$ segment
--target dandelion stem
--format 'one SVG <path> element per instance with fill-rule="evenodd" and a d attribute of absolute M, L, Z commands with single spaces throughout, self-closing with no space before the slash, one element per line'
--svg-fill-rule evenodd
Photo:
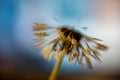
<path fill-rule="evenodd" d="M 66 50 L 63 50 L 62 54 L 60 56 L 59 60 L 57 61 L 55 66 L 49 78 L 49 80 L 56 80 L 57 76 L 61 66 L 63 60 L 66 52 Z"/>

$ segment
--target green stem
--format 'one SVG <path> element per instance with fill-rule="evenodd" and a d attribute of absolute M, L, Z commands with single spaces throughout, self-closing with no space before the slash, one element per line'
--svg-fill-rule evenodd
<path fill-rule="evenodd" d="M 49 80 L 56 80 L 57 76 L 61 66 L 63 60 L 66 52 L 64 49 L 62 53 L 60 56 L 59 60 L 57 61 L 55 66 L 49 78 Z"/>

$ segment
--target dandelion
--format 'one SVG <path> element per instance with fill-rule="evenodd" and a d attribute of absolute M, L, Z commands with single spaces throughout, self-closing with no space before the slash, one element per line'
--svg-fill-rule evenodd
<path fill-rule="evenodd" d="M 88 36 L 72 28 L 69 28 L 69 26 L 62 26 L 55 28 L 50 26 L 46 24 L 35 24 L 35 27 L 34 25 L 33 29 L 35 32 L 36 37 L 39 42 L 35 45 L 38 47 L 41 47 L 42 49 L 42 56 L 46 59 L 50 61 L 54 55 L 54 59 L 56 60 L 56 64 L 53 70 L 49 79 L 50 80 L 56 80 L 56 78 L 60 69 L 60 67 L 64 58 L 64 56 L 68 55 L 68 62 L 73 62 L 73 61 L 77 62 L 82 66 L 86 65 L 85 64 L 83 60 L 86 60 L 86 62 L 89 68 L 93 68 L 92 62 L 91 59 L 92 57 L 97 60 L 100 61 L 101 61 L 99 52 L 100 50 L 103 51 L 107 50 L 109 48 L 105 45 L 98 42 L 102 40 Z"/>

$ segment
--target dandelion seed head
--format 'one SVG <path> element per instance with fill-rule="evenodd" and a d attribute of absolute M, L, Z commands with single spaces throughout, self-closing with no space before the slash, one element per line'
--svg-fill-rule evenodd
<path fill-rule="evenodd" d="M 64 54 L 68 55 L 68 62 L 76 61 L 82 66 L 84 66 L 83 58 L 85 59 L 87 64 L 89 68 L 90 68 L 94 67 L 92 65 L 91 57 L 92 57 L 96 60 L 100 61 L 101 60 L 99 56 L 100 56 L 99 51 L 104 51 L 108 49 L 109 48 L 105 45 L 98 42 L 99 41 L 103 41 L 100 39 L 94 38 L 86 35 L 82 33 L 81 32 L 74 29 L 75 28 L 71 28 L 68 26 L 58 26 L 57 28 L 51 27 L 46 24 L 35 24 L 35 26 L 33 28 L 34 32 L 35 30 L 35 35 L 38 40 L 39 38 L 39 44 L 38 42 L 37 47 L 41 46 L 42 45 L 40 44 L 44 44 L 46 45 L 41 47 L 43 47 L 42 54 L 42 56 L 46 59 L 50 61 L 54 55 L 54 58 L 57 62 L 59 59 L 59 57 L 63 51 L 64 50 L 67 52 Z M 97 47 L 93 47 L 93 45 L 91 44 L 95 44 L 96 46 Z M 50 37 L 51 39 L 51 40 L 49 39 Z M 52 35 L 55 34 L 54 36 Z M 48 43 L 46 44 L 44 43 Z M 43 40 L 45 41 L 42 41 Z"/>

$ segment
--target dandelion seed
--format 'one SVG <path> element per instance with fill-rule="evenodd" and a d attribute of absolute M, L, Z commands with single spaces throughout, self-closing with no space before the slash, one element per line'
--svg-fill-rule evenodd
<path fill-rule="evenodd" d="M 68 61 L 71 62 L 72 61 L 74 57 L 73 53 L 72 52 L 69 56 L 69 57 Z"/>
<path fill-rule="evenodd" d="M 36 47 L 42 47 L 43 44 L 44 46 L 45 41 L 42 37 L 39 42 L 40 43 L 35 44 Z M 38 40 L 38 39 L 37 38 L 37 40 Z"/>
<path fill-rule="evenodd" d="M 42 30 L 46 30 L 52 28 L 47 26 L 49 25 L 45 24 L 41 24 L 35 23 L 35 27 L 34 25 L 33 30 L 37 31 Z"/>
<path fill-rule="evenodd" d="M 36 32 L 35 35 L 39 37 L 45 37 L 50 35 L 44 32 Z"/>
<path fill-rule="evenodd" d="M 57 51 L 56 52 L 54 57 L 57 62 L 59 59 L 60 50 L 59 52 L 59 50 Z"/>
<path fill-rule="evenodd" d="M 44 58 L 49 60 L 49 54 L 51 54 L 51 48 L 48 46 L 47 46 L 43 49 L 42 54 L 42 55 Z"/>
<path fill-rule="evenodd" d="M 93 68 L 92 63 L 90 58 L 85 55 L 84 55 L 86 60 L 89 67 L 89 68 Z"/>
<path fill-rule="evenodd" d="M 97 45 L 96 49 L 103 50 L 107 50 L 108 47 L 103 44 L 97 43 Z"/>

